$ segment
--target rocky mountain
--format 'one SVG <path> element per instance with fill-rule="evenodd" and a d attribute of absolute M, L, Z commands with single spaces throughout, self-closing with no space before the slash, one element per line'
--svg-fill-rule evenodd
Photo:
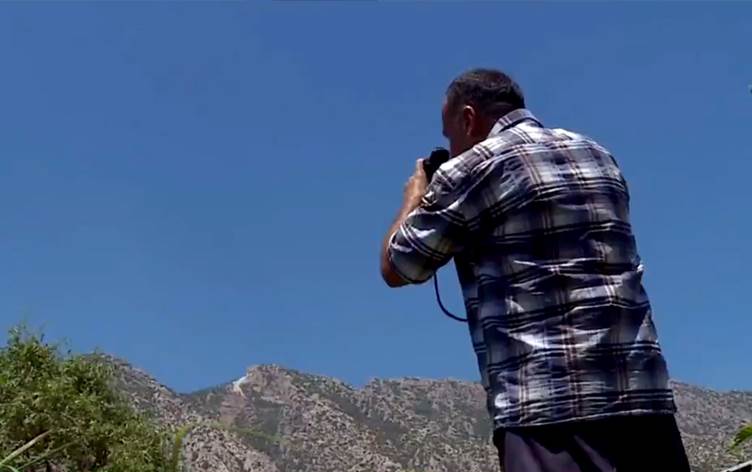
<path fill-rule="evenodd" d="M 143 372 L 121 361 L 113 360 L 118 368 L 118 383 L 139 409 L 154 415 L 160 421 L 170 426 L 195 425 L 187 439 L 184 457 L 187 472 L 232 472 L 498 472 L 496 451 L 490 441 L 491 429 L 484 407 L 484 395 L 481 386 L 470 382 L 416 379 L 374 380 L 359 390 L 335 379 L 303 373 L 273 365 L 255 366 L 234 382 L 189 394 L 179 394 L 160 384 Z M 741 458 L 727 453 L 730 440 L 743 423 L 752 421 L 752 392 L 717 392 L 681 383 L 673 383 L 680 409 L 679 422 L 695 472 L 715 472 L 740 462 Z M 752 451 L 748 449 L 745 457 L 752 457 Z"/>

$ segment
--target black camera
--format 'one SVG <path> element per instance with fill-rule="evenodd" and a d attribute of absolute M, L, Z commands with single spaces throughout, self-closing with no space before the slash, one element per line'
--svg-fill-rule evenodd
<path fill-rule="evenodd" d="M 448 150 L 444 148 L 438 147 L 433 150 L 428 158 L 423 161 L 423 166 L 429 182 L 435 172 L 443 163 L 447 162 L 450 158 L 450 154 Z"/>

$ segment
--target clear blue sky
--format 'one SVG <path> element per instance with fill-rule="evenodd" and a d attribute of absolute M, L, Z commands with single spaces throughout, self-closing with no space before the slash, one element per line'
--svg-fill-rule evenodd
<path fill-rule="evenodd" d="M 751 234 L 752 114 L 750 43 L 752 36 L 752 3 L 599 3 L 320 3 L 112 3 L 0 4 L 0 328 L 6 329 L 23 319 L 80 352 L 97 347 L 135 363 L 177 390 L 186 391 L 235 379 L 251 364 L 272 363 L 338 377 L 358 385 L 373 377 L 405 376 L 479 378 L 465 327 L 439 315 L 430 285 L 393 291 L 381 286 L 377 259 L 379 243 L 400 202 L 402 186 L 420 154 L 441 143 L 440 105 L 447 82 L 465 69 L 478 65 L 502 68 L 520 81 L 532 109 L 546 124 L 584 132 L 611 148 L 627 174 L 633 195 L 633 218 L 660 334 L 674 378 L 717 388 L 752 389 Z M 442 286 L 449 306 L 461 308 L 453 267 L 443 270 Z"/>

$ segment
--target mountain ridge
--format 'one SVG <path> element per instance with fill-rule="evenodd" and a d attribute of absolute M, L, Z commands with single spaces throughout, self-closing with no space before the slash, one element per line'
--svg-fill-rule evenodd
<path fill-rule="evenodd" d="M 135 406 L 171 428 L 187 423 L 198 424 L 187 437 L 184 458 L 186 472 L 408 472 L 490 472 L 499 470 L 496 450 L 491 443 L 491 424 L 485 409 L 485 394 L 479 383 L 458 379 L 427 379 L 413 376 L 385 379 L 373 378 L 360 387 L 320 374 L 311 374 L 277 364 L 251 364 L 241 376 L 218 385 L 181 394 L 160 383 L 143 370 L 134 367 L 125 360 L 109 357 L 117 372 L 116 386 L 127 394 Z M 743 461 L 726 451 L 732 436 L 743 423 L 752 421 L 752 391 L 720 391 L 679 381 L 672 381 L 680 411 L 677 417 L 695 472 L 716 472 Z M 747 457 L 752 457 L 752 450 L 746 449 Z"/>
<path fill-rule="evenodd" d="M 441 377 L 430 377 L 411 375 L 380 377 L 376 376 L 368 377 L 365 381 L 357 383 L 343 380 L 336 376 L 320 372 L 311 372 L 300 368 L 290 367 L 275 362 L 265 363 L 251 363 L 245 368 L 245 372 L 257 368 L 276 368 L 309 376 L 335 380 L 357 390 L 363 388 L 373 381 L 382 381 L 421 380 L 442 381 L 464 383 L 477 383 L 473 379 L 449 376 Z M 684 379 L 673 377 L 670 380 L 671 384 L 696 388 L 719 393 L 752 393 L 752 388 L 723 388 L 710 385 L 697 383 Z M 189 395 L 204 390 L 229 384 L 241 377 L 233 377 L 210 386 L 184 390 L 170 389 L 180 395 Z M 133 365 L 127 359 L 110 355 L 104 356 L 129 365 L 135 369 L 149 373 L 144 369 Z M 162 383 L 155 377 L 151 377 L 156 381 Z"/>

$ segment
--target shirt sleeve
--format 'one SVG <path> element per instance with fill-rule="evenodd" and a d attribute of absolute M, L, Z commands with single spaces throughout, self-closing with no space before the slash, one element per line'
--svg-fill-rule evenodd
<path fill-rule="evenodd" d="M 462 198 L 456 194 L 448 183 L 440 178 L 435 178 L 430 185 L 418 208 L 411 212 L 400 227 L 392 236 L 389 246 L 389 257 L 393 268 L 405 281 L 415 284 L 424 283 L 441 267 L 462 250 L 466 234 L 464 218 L 461 209 Z"/>

